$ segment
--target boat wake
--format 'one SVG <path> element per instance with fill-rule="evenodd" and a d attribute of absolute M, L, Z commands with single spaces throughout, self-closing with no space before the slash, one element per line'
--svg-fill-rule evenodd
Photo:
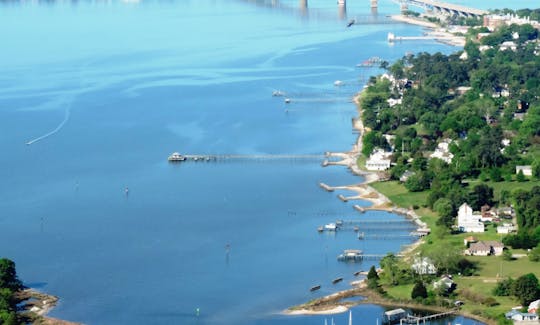
<path fill-rule="evenodd" d="M 56 128 L 49 132 L 45 134 L 26 142 L 26 145 L 31 145 L 37 142 L 45 139 L 55 134 L 61 130 L 65 125 L 68 121 L 70 117 L 70 113 L 72 104 L 70 103 L 67 107 L 65 111 L 64 118 Z"/>

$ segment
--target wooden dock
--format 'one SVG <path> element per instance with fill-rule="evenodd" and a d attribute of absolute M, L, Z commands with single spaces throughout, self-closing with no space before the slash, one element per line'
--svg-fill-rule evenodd
<path fill-rule="evenodd" d="M 425 316 L 416 316 L 408 314 L 405 318 L 401 318 L 400 320 L 400 324 L 424 324 L 429 321 L 434 319 L 443 318 L 456 313 L 456 310 L 453 310 L 449 311 L 436 314 Z"/>

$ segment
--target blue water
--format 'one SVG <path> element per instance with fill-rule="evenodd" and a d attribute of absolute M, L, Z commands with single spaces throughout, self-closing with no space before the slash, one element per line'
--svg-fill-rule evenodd
<path fill-rule="evenodd" d="M 0 180 L 0 254 L 16 261 L 20 278 L 27 284 L 62 298 L 50 316 L 91 324 L 323 324 L 324 316 L 283 317 L 280 310 L 347 287 L 357 269 L 367 270 L 373 262 L 355 264 L 338 263 L 335 258 L 343 249 L 356 248 L 372 254 L 384 254 L 411 243 L 410 238 L 358 241 L 353 232 L 317 234 L 317 226 L 339 219 L 397 219 L 402 217 L 382 212 L 356 213 L 351 206 L 357 202 L 343 203 L 317 186 L 320 181 L 338 186 L 362 181 L 341 167 L 321 168 L 319 160 L 234 161 L 172 165 L 165 160 L 171 152 L 221 154 L 311 154 L 349 150 L 356 137 L 351 131 L 351 118 L 357 115 L 351 98 L 378 69 L 358 69 L 354 65 L 376 55 L 392 62 L 409 51 L 449 52 L 456 49 L 432 42 L 387 44 L 387 32 L 415 36 L 423 31 L 418 27 L 386 22 L 386 15 L 398 12 L 395 4 L 382 2 L 375 17 L 366 3 L 349 1 L 347 13 L 339 13 L 334 1 L 310 0 L 308 11 L 298 10 L 297 0 L 281 1 L 277 8 L 263 2 L 202 0 L 198 1 L 7 3 L 0 6 L 0 30 L 4 30 L 0 55 Z M 374 324 L 384 309 L 368 305 L 353 308 L 353 318 Z M 270 96 L 275 89 L 284 90 L 293 101 L 288 105 L 279 97 Z M 347 314 L 333 316 L 337 324 L 345 324 Z M 309 287 L 321 283 L 322 290 L 310 294 Z M 362 23 L 345 29 L 350 17 Z M 345 277 L 342 283 L 331 285 L 335 277 Z M 334 80 L 344 80 L 345 86 L 335 87 Z M 456 319 L 462 324 L 473 324 L 470 320 Z"/>

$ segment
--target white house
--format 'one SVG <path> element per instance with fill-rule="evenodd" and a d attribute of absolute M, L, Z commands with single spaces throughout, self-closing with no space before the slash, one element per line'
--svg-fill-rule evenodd
<path fill-rule="evenodd" d="M 453 154 L 449 152 L 449 145 L 452 141 L 449 139 L 445 139 L 437 145 L 437 147 L 434 152 L 430 155 L 430 158 L 438 158 L 444 161 L 449 164 L 452 160 L 454 156 Z"/>
<path fill-rule="evenodd" d="M 522 313 L 516 310 L 513 310 L 505 314 L 506 319 L 511 319 L 515 321 L 530 321 L 537 322 L 538 320 L 538 314 L 532 313 Z"/>
<path fill-rule="evenodd" d="M 524 165 L 520 166 L 516 166 L 516 174 L 518 174 L 520 170 L 521 170 L 524 176 L 532 176 L 532 166 L 530 165 Z"/>
<path fill-rule="evenodd" d="M 445 275 L 441 277 L 441 279 L 433 283 L 433 285 L 434 289 L 438 289 L 439 287 L 443 287 L 448 291 L 452 291 L 455 289 L 456 285 L 455 283 L 450 276 L 447 276 Z"/>
<path fill-rule="evenodd" d="M 516 51 L 517 47 L 516 43 L 512 41 L 504 41 L 500 46 L 500 50 L 503 51 L 507 50 Z"/>
<path fill-rule="evenodd" d="M 509 223 L 503 223 L 503 224 L 498 226 L 497 229 L 497 233 L 500 234 L 508 234 L 516 231 L 516 227 L 513 224 Z"/>
<path fill-rule="evenodd" d="M 419 258 L 421 257 L 415 257 L 413 263 L 411 267 L 415 272 L 421 275 L 430 274 L 435 274 L 437 273 L 437 269 L 429 258 L 425 257 Z"/>
<path fill-rule="evenodd" d="M 484 232 L 484 224 L 479 221 L 480 215 L 474 215 L 472 209 L 466 202 L 459 207 L 457 218 L 458 227 L 461 231 L 466 232 L 480 232 L 478 233 Z"/>
<path fill-rule="evenodd" d="M 390 158 L 391 153 L 385 151 L 381 149 L 376 149 L 370 156 L 366 162 L 366 169 L 373 171 L 382 171 L 387 169 L 390 168 L 391 161 Z"/>

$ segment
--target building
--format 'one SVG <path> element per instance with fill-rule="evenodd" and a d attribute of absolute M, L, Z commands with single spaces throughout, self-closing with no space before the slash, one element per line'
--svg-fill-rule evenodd
<path fill-rule="evenodd" d="M 464 245 L 467 246 L 472 243 L 474 243 L 478 242 L 477 238 L 476 238 L 472 236 L 469 236 L 464 239 Z"/>
<path fill-rule="evenodd" d="M 413 263 L 411 267 L 416 273 L 421 275 L 430 274 L 434 274 L 438 273 L 436 268 L 430 259 L 426 257 L 415 257 L 413 261 Z"/>
<path fill-rule="evenodd" d="M 538 314 L 534 313 L 523 313 L 516 310 L 513 310 L 505 314 L 505 317 L 512 320 L 517 321 L 524 322 L 522 321 L 531 322 L 538 322 Z"/>
<path fill-rule="evenodd" d="M 476 232 L 481 233 L 485 231 L 483 223 L 479 221 L 480 219 L 480 215 L 473 214 L 472 208 L 466 203 L 463 203 L 459 208 L 457 217 L 458 229 L 463 232 Z"/>
<path fill-rule="evenodd" d="M 532 166 L 530 165 L 524 165 L 520 166 L 516 166 L 516 174 L 518 174 L 520 170 L 521 170 L 524 176 L 532 176 Z"/>
<path fill-rule="evenodd" d="M 448 292 L 452 292 L 457 286 L 453 280 L 452 280 L 451 276 L 447 275 L 443 275 L 440 280 L 437 281 L 433 283 L 433 285 L 434 289 L 438 289 L 441 287 L 445 288 Z"/>
<path fill-rule="evenodd" d="M 497 233 L 500 234 L 509 234 L 514 232 L 517 230 L 515 226 L 511 223 L 503 223 L 503 224 L 498 226 L 497 229 Z"/>
<path fill-rule="evenodd" d="M 480 242 L 472 243 L 469 248 L 464 251 L 465 255 L 476 256 L 484 256 L 493 255 L 498 256 L 502 255 L 504 249 L 504 245 L 502 243 L 494 241 L 478 241 Z"/>
<path fill-rule="evenodd" d="M 509 50 L 514 51 L 518 50 L 517 49 L 517 46 L 515 42 L 511 41 L 504 41 L 499 47 L 501 51 Z"/>
<path fill-rule="evenodd" d="M 529 304 L 528 309 L 528 313 L 530 313 L 537 314 L 539 310 L 540 306 L 540 299 L 535 301 L 534 301 Z"/>
<path fill-rule="evenodd" d="M 430 158 L 438 158 L 444 161 L 449 164 L 450 164 L 454 156 L 453 154 L 449 152 L 449 146 L 451 142 L 451 140 L 449 139 L 445 139 L 437 145 L 437 147 L 434 152 L 430 155 Z"/>
<path fill-rule="evenodd" d="M 383 318 L 383 323 L 390 324 L 395 323 L 400 321 L 400 319 L 406 317 L 407 314 L 405 310 L 401 308 L 397 308 L 399 309 L 390 310 L 385 312 Z"/>
<path fill-rule="evenodd" d="M 390 168 L 391 161 L 390 159 L 391 153 L 385 151 L 381 149 L 376 149 L 370 156 L 366 162 L 366 169 L 370 170 L 371 171 L 383 171 L 389 168 Z"/>
<path fill-rule="evenodd" d="M 406 182 L 409 178 L 410 176 L 415 175 L 415 172 L 414 172 L 407 170 L 400 176 L 400 182 Z"/>

